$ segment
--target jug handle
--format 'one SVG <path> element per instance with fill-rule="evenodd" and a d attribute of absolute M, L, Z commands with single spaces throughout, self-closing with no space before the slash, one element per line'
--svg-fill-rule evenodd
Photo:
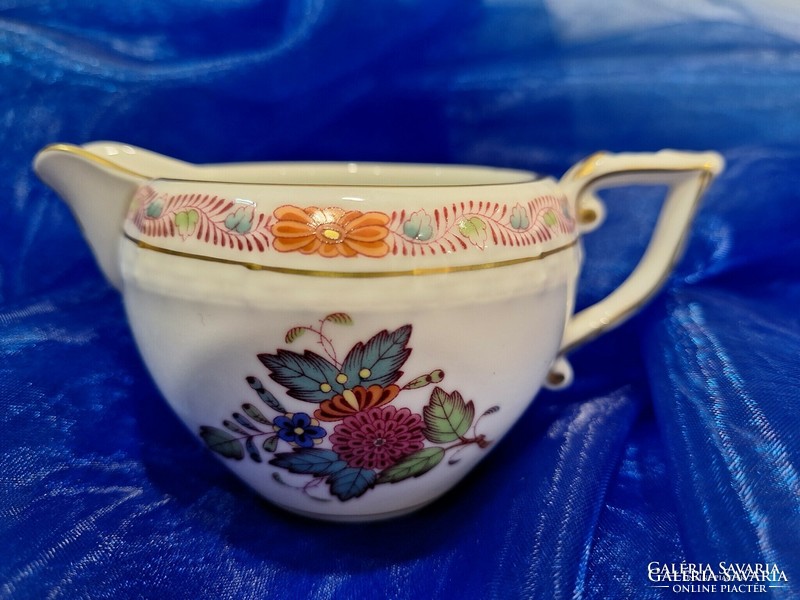
<path fill-rule="evenodd" d="M 704 192 L 715 176 L 724 169 L 724 159 L 716 152 L 684 152 L 665 150 L 657 153 L 627 153 L 613 154 L 602 152 L 592 155 L 569 170 L 560 181 L 560 186 L 575 204 L 580 234 L 590 231 L 601 225 L 605 212 L 604 206 L 594 193 L 599 189 L 629 185 L 668 185 L 668 192 L 649 242 L 639 262 L 623 283 L 605 298 L 573 315 L 567 322 L 560 350 L 560 357 L 576 348 L 624 322 L 646 303 L 664 284 L 682 252 L 690 226 Z M 568 384 L 572 374 L 563 358 L 558 358 L 548 378 L 549 387 L 562 387 Z"/>

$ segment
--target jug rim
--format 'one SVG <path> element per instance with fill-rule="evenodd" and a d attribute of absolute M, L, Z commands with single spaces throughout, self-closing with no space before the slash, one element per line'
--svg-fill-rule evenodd
<path fill-rule="evenodd" d="M 260 161 L 198 164 L 184 162 L 125 144 L 106 142 L 92 142 L 84 145 L 65 143 L 53 143 L 43 148 L 40 152 L 54 151 L 72 154 L 111 170 L 149 182 L 207 183 L 242 185 L 293 187 L 411 189 L 469 188 L 480 187 L 504 187 L 525 185 L 552 178 L 531 170 L 469 163 L 434 163 L 387 161 L 299 160 Z M 166 168 L 164 173 L 148 173 L 146 169 L 140 169 L 91 150 L 87 146 L 95 147 L 104 146 L 115 149 L 114 155 L 122 155 L 117 149 L 124 149 L 128 162 L 138 152 L 176 164 Z M 169 173 L 170 167 L 187 174 L 173 175 Z M 331 179 L 314 181 L 314 177 Z M 250 171 L 259 170 L 258 176 Z M 225 170 L 233 175 L 224 176 Z M 240 174 L 247 171 L 245 178 Z M 385 178 L 382 182 L 376 178 Z"/>

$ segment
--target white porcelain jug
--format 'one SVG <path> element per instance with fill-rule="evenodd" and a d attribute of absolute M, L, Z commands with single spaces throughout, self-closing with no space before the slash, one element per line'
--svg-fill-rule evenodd
<path fill-rule="evenodd" d="M 79 146 L 56 144 L 43 149 L 34 160 L 35 171 L 72 207 L 107 279 L 122 292 L 129 321 L 146 365 L 175 413 L 240 477 L 273 503 L 300 514 L 326 519 L 363 521 L 400 515 L 427 504 L 454 486 L 514 424 L 544 383 L 557 387 L 569 384 L 572 376 L 563 354 L 630 317 L 661 286 L 677 258 L 703 191 L 724 164 L 716 153 L 596 154 L 575 166 L 559 181 L 524 171 L 468 166 L 339 163 L 266 163 L 195 166 L 120 143 L 98 142 Z M 599 188 L 638 183 L 666 185 L 670 188 L 648 249 L 628 279 L 606 299 L 573 315 L 581 255 L 580 235 L 602 223 L 605 209 L 594 193 Z"/>

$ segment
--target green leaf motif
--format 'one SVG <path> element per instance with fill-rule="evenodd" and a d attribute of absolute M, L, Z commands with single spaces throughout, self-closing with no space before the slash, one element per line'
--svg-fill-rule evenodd
<path fill-rule="evenodd" d="M 210 449 L 227 458 L 231 458 L 236 460 L 240 460 L 244 458 L 244 450 L 240 441 L 229 433 L 219 428 L 207 426 L 201 426 L 199 432 L 200 436 Z"/>
<path fill-rule="evenodd" d="M 443 458 L 445 454 L 444 448 L 436 447 L 429 447 L 418 451 L 408 456 L 396 464 L 382 471 L 376 483 L 396 483 L 412 477 L 418 477 L 434 468 Z"/>
<path fill-rule="evenodd" d="M 475 409 L 472 401 L 466 402 L 458 391 L 448 394 L 437 386 L 433 391 L 428 405 L 424 406 L 423 413 L 425 425 L 423 433 L 428 440 L 434 443 L 446 443 L 458 440 L 467 432 L 473 421 Z"/>
<path fill-rule="evenodd" d="M 323 322 L 331 322 L 340 325 L 353 325 L 353 320 L 349 315 L 345 313 L 340 312 L 327 315 L 323 320 Z"/>
<path fill-rule="evenodd" d="M 292 327 L 286 334 L 285 339 L 285 343 L 289 344 L 292 343 L 303 335 L 306 331 L 306 327 Z"/>
<path fill-rule="evenodd" d="M 469 240 L 474 246 L 484 247 L 488 237 L 487 226 L 485 222 L 477 216 L 473 216 L 468 219 L 464 218 L 458 222 L 458 228 L 461 234 Z"/>
<path fill-rule="evenodd" d="M 183 237 L 189 236 L 193 234 L 199 220 L 199 213 L 194 208 L 186 211 L 182 211 L 175 214 L 174 221 L 179 234 Z"/>
<path fill-rule="evenodd" d="M 404 386 L 403 389 L 417 389 L 434 383 L 438 383 L 442 381 L 444 377 L 444 373 L 441 369 L 437 369 L 428 374 L 420 376 L 411 381 Z"/>

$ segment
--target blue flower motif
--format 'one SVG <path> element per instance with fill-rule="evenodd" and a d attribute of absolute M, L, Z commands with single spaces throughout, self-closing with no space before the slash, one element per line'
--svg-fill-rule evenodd
<path fill-rule="evenodd" d="M 321 442 L 326 434 L 326 430 L 319 426 L 319 422 L 305 413 L 287 413 L 284 415 L 276 417 L 273 421 L 273 427 L 278 437 L 283 440 L 293 445 L 303 448 L 309 448 Z"/>

